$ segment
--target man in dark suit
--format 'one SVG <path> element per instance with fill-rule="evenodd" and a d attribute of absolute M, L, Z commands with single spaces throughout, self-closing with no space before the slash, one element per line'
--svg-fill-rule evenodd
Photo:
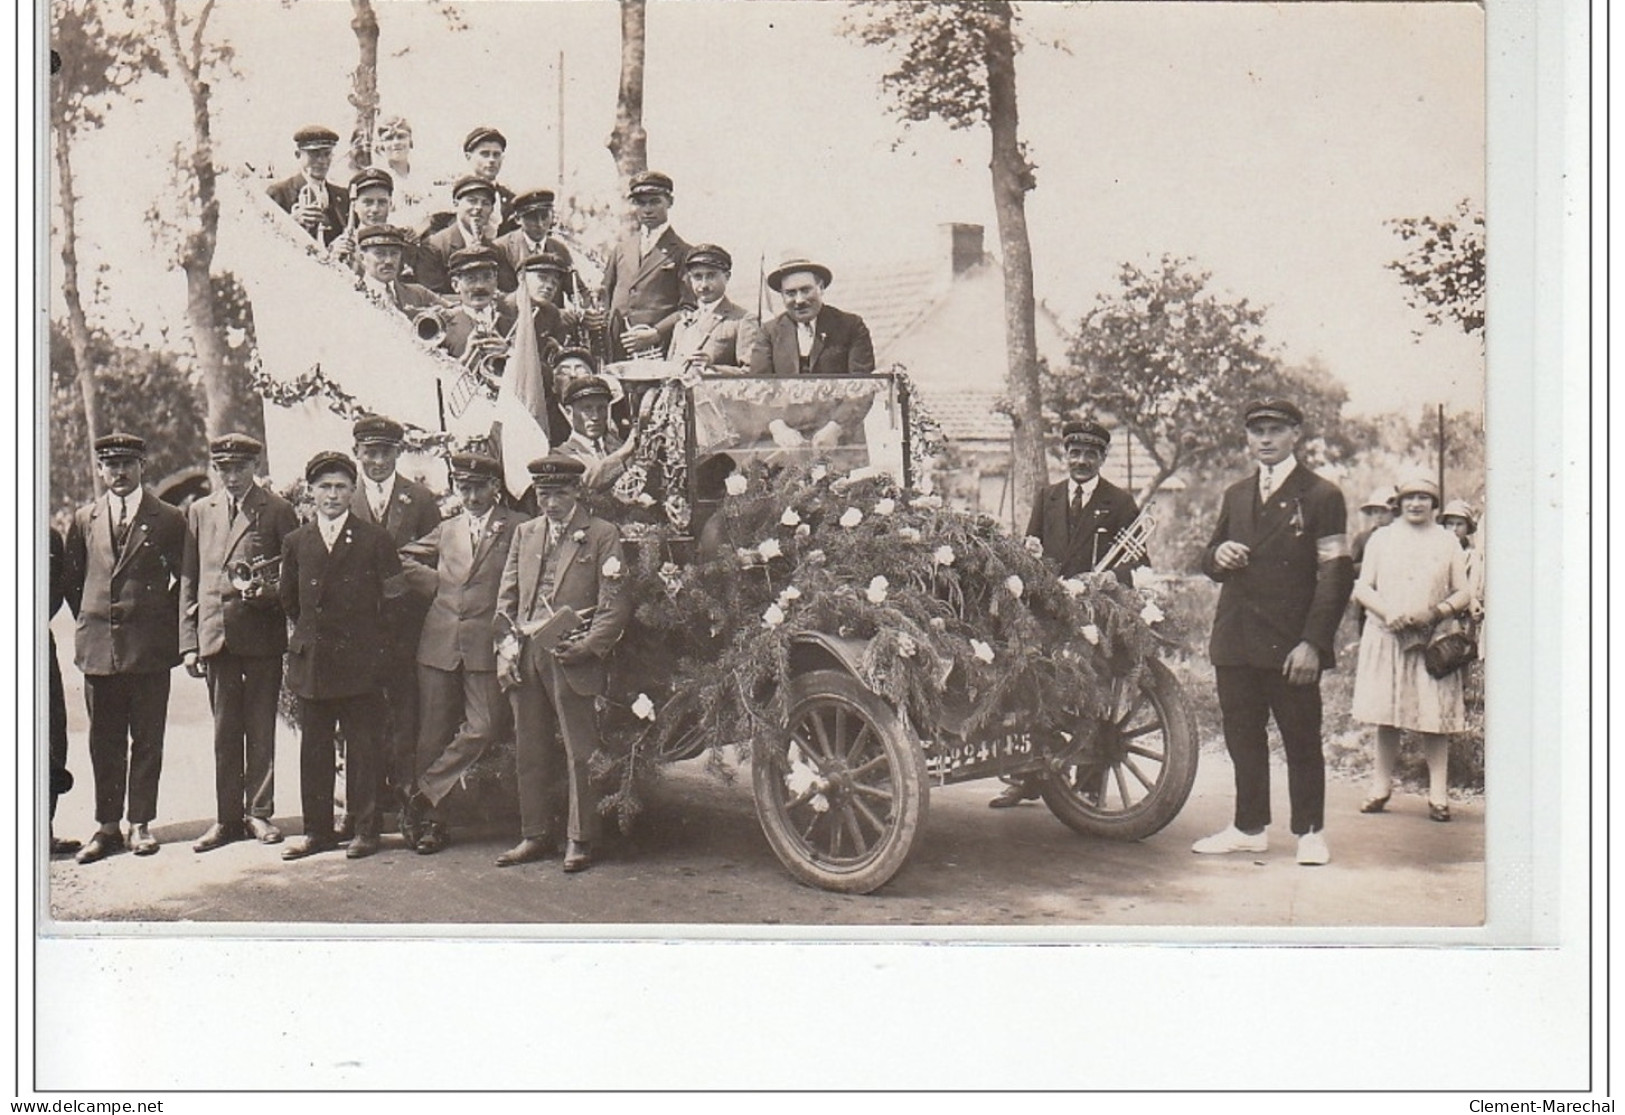
<path fill-rule="evenodd" d="M 526 517 L 499 505 L 503 468 L 499 460 L 482 454 L 458 454 L 451 457 L 452 480 L 464 506 L 461 515 L 445 520 L 424 537 L 401 548 L 407 582 L 415 594 L 432 598 L 416 653 L 421 703 L 414 793 L 409 802 L 407 837 L 420 854 L 432 854 L 443 849 L 449 837 L 438 806 L 490 743 L 512 736 L 511 708 L 498 687 L 492 630 L 499 584 L 516 528 Z"/>
<path fill-rule="evenodd" d="M 192 847 L 203 853 L 251 835 L 262 843 L 280 843 L 283 835 L 273 822 L 276 715 L 287 639 L 286 620 L 276 595 L 276 568 L 284 538 L 300 525 L 293 505 L 255 482 L 255 466 L 264 448 L 256 438 L 234 432 L 212 440 L 209 449 L 219 488 L 186 508 L 186 540 L 181 572 L 180 649 L 187 674 L 207 681 L 214 726 L 216 821 Z"/>
<path fill-rule="evenodd" d="M 608 381 L 596 374 L 573 378 L 564 390 L 562 401 L 572 429 L 570 437 L 558 447 L 558 453 L 580 460 L 585 467 L 582 486 L 587 492 L 599 492 L 609 489 L 622 474 L 635 449 L 636 437 L 624 441 L 610 428 L 609 415 L 613 394 Z"/>
<path fill-rule="evenodd" d="M 495 617 L 497 676 L 513 700 L 522 830 L 520 842 L 496 860 L 501 867 L 538 860 L 552 852 L 556 835 L 554 803 L 563 782 L 567 784 L 568 822 L 564 871 L 572 873 L 588 868 L 600 826 L 598 795 L 591 781 L 589 762 L 600 741 L 594 699 L 605 691 L 608 657 L 627 622 L 632 597 L 625 590 L 625 564 L 617 527 L 591 516 L 578 501 L 585 466 L 575 458 L 553 455 L 531 462 L 530 470 L 542 514 L 518 527 L 503 572 Z M 550 620 L 567 630 L 544 626 Z"/>
<path fill-rule="evenodd" d="M 380 305 L 397 311 L 413 321 L 425 311 L 443 308 L 444 301 L 426 287 L 402 279 L 403 258 L 408 246 L 403 230 L 387 225 L 363 229 L 356 238 L 360 271 L 359 289 Z"/>
<path fill-rule="evenodd" d="M 527 260 L 548 252 L 564 264 L 559 286 L 561 291 L 573 265 L 573 258 L 567 246 L 550 232 L 553 226 L 555 194 L 549 190 L 536 188 L 512 199 L 511 212 L 516 226 L 497 237 L 495 243 L 516 272 L 523 271 Z M 549 300 L 558 294 L 557 289 Z"/>
<path fill-rule="evenodd" d="M 97 830 L 75 856 L 81 864 L 97 861 L 126 843 L 121 828 L 128 789 L 129 847 L 136 855 L 151 855 L 159 848 L 148 827 L 155 817 L 172 668 L 179 663 L 179 581 L 186 526 L 182 513 L 143 491 L 141 481 L 146 442 L 136 434 L 112 433 L 97 439 L 93 448 L 106 496 L 77 510 L 65 544 L 65 597 L 76 617 L 76 664 L 84 676 L 89 717 L 89 748 L 95 784 Z"/>
<path fill-rule="evenodd" d="M 470 248 L 490 246 L 489 221 L 496 198 L 495 188 L 485 179 L 470 175 L 458 179 L 452 190 L 456 216 L 451 224 L 424 237 L 414 256 L 413 266 L 417 282 L 442 295 L 453 294 L 451 261 L 454 254 Z M 517 280 L 514 268 L 505 254 L 493 250 L 498 288 L 506 293 L 516 289 Z"/>
<path fill-rule="evenodd" d="M 515 195 L 512 190 L 498 181 L 505 157 L 507 141 L 503 133 L 494 127 L 480 126 L 475 128 L 464 138 L 463 149 L 469 175 L 483 180 L 490 184 L 493 192 L 493 207 L 487 218 L 486 234 L 482 239 L 490 241 L 516 227 L 514 212 Z"/>
<path fill-rule="evenodd" d="M 632 177 L 629 187 L 629 199 L 640 230 L 620 243 L 613 251 L 604 272 L 604 295 L 607 305 L 607 328 L 611 363 L 665 353 L 685 295 L 681 268 L 690 246 L 669 226 L 669 212 L 674 199 L 672 178 L 660 172 L 646 171 Z"/>
<path fill-rule="evenodd" d="M 510 349 L 518 313 L 513 303 L 499 296 L 499 266 L 503 257 L 493 247 L 482 245 L 456 251 L 450 258 L 449 265 L 455 300 L 444 316 L 444 333 L 440 345 L 453 359 L 463 360 L 471 345 L 493 353 L 493 369 L 499 375 Z"/>
<path fill-rule="evenodd" d="M 1133 496 L 1099 476 L 1111 439 L 1110 431 L 1093 420 L 1073 420 L 1063 424 L 1062 437 L 1069 478 L 1044 488 L 1033 506 L 1026 533 L 1028 537 L 1039 539 L 1045 558 L 1055 565 L 1061 578 L 1096 571 L 1115 543 L 1140 515 Z M 1009 808 L 1040 797 L 1038 776 L 1019 776 L 1012 779 L 1006 789 L 988 803 L 991 808 Z M 1149 564 L 1144 554 L 1114 560 L 1110 569 L 1122 585 L 1132 587 L 1132 569 Z"/>
<path fill-rule="evenodd" d="M 378 681 L 384 700 L 381 761 L 376 768 L 375 800 L 403 810 L 413 781 L 418 730 L 418 703 L 416 653 L 427 606 L 423 600 L 403 595 L 389 599 L 383 606 L 383 640 Z M 403 426 L 384 416 L 370 415 L 357 420 L 352 429 L 361 476 L 354 487 L 351 509 L 357 519 L 384 527 L 397 548 L 431 533 L 440 523 L 439 499 L 432 490 L 396 471 L 405 433 Z M 354 777 L 347 775 L 347 789 Z"/>
<path fill-rule="evenodd" d="M 1344 496 L 1337 486 L 1311 472 L 1292 455 L 1304 420 L 1292 402 L 1274 397 L 1248 405 L 1244 417 L 1248 450 L 1260 469 L 1226 490 L 1217 525 L 1202 558 L 1203 571 L 1222 585 L 1210 645 L 1227 749 L 1234 765 L 1237 798 L 1232 825 L 1195 843 L 1192 851 L 1204 854 L 1267 851 L 1270 816 L 1268 722 L 1272 714 L 1282 737 L 1288 772 L 1292 831 L 1298 838 L 1297 861 L 1308 866 L 1328 863 L 1330 855 L 1324 835 L 1324 764 L 1321 735 L 1320 672 L 1334 665 L 1334 635 L 1353 586 Z"/>
<path fill-rule="evenodd" d="M 312 125 L 302 128 L 294 135 L 296 155 L 301 172 L 268 187 L 268 194 L 279 207 L 290 213 L 299 224 L 324 247 L 331 244 L 349 227 L 350 199 L 346 188 L 329 182 L 327 176 L 331 166 L 333 151 L 339 140 L 338 134 L 325 127 Z"/>
<path fill-rule="evenodd" d="M 347 188 L 350 196 L 351 220 L 344 230 L 329 246 L 331 256 L 360 272 L 361 265 L 358 253 L 360 236 L 368 230 L 390 226 L 393 207 L 394 181 L 387 171 L 374 167 L 367 167 L 351 178 Z"/>
<path fill-rule="evenodd" d="M 824 292 L 832 280 L 832 271 L 822 264 L 803 259 L 787 260 L 767 275 L 768 286 L 783 297 L 785 311 L 767 323 L 750 359 L 752 375 L 793 376 L 797 375 L 858 376 L 874 373 L 876 363 L 872 340 L 862 318 L 839 310 L 824 303 Z"/>
<path fill-rule="evenodd" d="M 54 528 L 49 528 L 49 605 L 46 617 L 48 640 L 48 744 L 50 816 L 53 826 L 50 833 L 49 853 L 55 855 L 76 853 L 82 846 L 80 841 L 66 838 L 57 838 L 54 834 L 54 817 L 58 798 L 72 789 L 75 780 L 67 766 L 68 742 L 66 701 L 54 637 L 49 628 L 50 622 L 66 601 L 66 566 L 65 547 L 62 537 Z"/>
<path fill-rule="evenodd" d="M 357 476 L 356 464 L 343 453 L 325 451 L 310 459 L 304 474 L 316 502 L 317 518 L 288 534 L 281 552 L 280 603 L 294 626 L 289 641 L 287 676 L 289 689 L 299 698 L 300 770 L 303 836 L 286 847 L 282 859 L 294 860 L 338 847 L 334 824 L 335 730 L 341 727 L 346 741 L 347 807 L 354 831 L 346 856 L 360 859 L 379 850 L 377 803 L 382 732 L 386 710 L 379 682 L 386 645 L 385 596 L 402 590 L 396 544 L 386 530 L 352 512 Z"/>
<path fill-rule="evenodd" d="M 690 249 L 685 261 L 684 274 L 694 305 L 684 309 L 674 327 L 667 355 L 671 359 L 703 372 L 740 373 L 746 370 L 761 333 L 759 322 L 727 297 L 726 290 L 732 267 L 731 254 L 717 245 L 703 244 Z"/>

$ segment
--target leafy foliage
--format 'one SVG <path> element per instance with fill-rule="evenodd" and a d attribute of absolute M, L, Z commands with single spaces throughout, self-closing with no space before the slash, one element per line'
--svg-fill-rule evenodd
<path fill-rule="evenodd" d="M 1485 320 L 1485 217 L 1464 198 L 1447 217 L 1427 216 L 1389 220 L 1385 222 L 1408 247 L 1407 254 L 1387 265 L 1406 284 L 1405 300 L 1435 325 L 1455 324 L 1464 332 L 1482 339 Z"/>
<path fill-rule="evenodd" d="M 895 65 L 881 79 L 896 114 L 908 125 L 938 118 L 954 129 L 965 129 L 987 122 L 989 115 L 987 37 L 1000 31 L 990 5 L 982 0 L 939 0 L 929 3 L 898 3 L 885 0 L 861 0 L 847 21 L 846 32 L 867 45 L 883 48 L 895 57 Z"/>
<path fill-rule="evenodd" d="M 76 134 L 101 127 L 111 102 L 130 98 L 130 87 L 146 73 L 165 73 L 163 59 L 146 34 L 134 26 L 110 26 L 104 18 L 107 5 L 96 0 L 55 0 L 51 5 L 51 43 L 53 70 L 50 85 L 52 126 Z"/>

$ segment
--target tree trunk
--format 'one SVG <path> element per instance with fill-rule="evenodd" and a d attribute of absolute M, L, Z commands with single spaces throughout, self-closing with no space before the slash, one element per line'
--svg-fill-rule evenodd
<path fill-rule="evenodd" d="M 1013 490 L 1018 522 L 1028 513 L 1032 499 L 1048 479 L 1043 440 L 1042 399 L 1036 338 L 1036 315 L 1031 247 L 1025 214 L 1025 194 L 1036 185 L 1019 140 L 1012 9 L 1008 1 L 988 5 L 984 45 L 988 82 L 988 117 L 991 136 L 991 176 L 1002 258 L 1008 362 L 1008 384 L 1014 429 Z"/>
<path fill-rule="evenodd" d="M 379 25 L 371 0 L 351 0 L 353 15 L 351 26 L 357 40 L 359 56 L 358 65 L 352 76 L 353 89 L 348 99 L 356 110 L 356 122 L 350 150 L 351 170 L 357 172 L 373 164 L 372 143 L 379 103 L 377 76 Z"/>
<path fill-rule="evenodd" d="M 646 11 L 646 0 L 621 0 L 621 65 L 615 121 L 607 146 L 615 161 L 621 182 L 623 197 L 631 177 L 647 169 L 647 136 L 642 122 L 643 110 Z"/>
<path fill-rule="evenodd" d="M 63 266 L 63 294 L 68 313 L 70 344 L 75 372 L 80 389 L 86 428 L 86 447 L 90 452 L 87 462 L 91 492 L 96 490 L 94 443 L 101 432 L 100 413 L 90 348 L 91 338 L 80 291 L 77 255 L 75 198 L 68 129 L 59 122 L 53 122 L 53 143 L 63 224 L 62 229 L 61 255 Z"/>

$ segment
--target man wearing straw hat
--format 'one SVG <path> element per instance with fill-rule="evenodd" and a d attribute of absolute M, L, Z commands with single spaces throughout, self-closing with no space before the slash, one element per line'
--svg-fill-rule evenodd
<path fill-rule="evenodd" d="M 768 286 L 783 297 L 785 311 L 767 323 L 750 359 L 751 374 L 782 376 L 810 375 L 827 376 L 860 376 L 874 373 L 876 362 L 872 339 L 862 318 L 826 304 L 823 296 L 833 277 L 828 266 L 806 259 L 791 259 L 780 264 L 767 277 Z"/>

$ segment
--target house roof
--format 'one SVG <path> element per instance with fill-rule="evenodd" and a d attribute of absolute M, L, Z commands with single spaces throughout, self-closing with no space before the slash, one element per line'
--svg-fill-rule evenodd
<path fill-rule="evenodd" d="M 1009 447 L 1013 426 L 1010 417 L 996 409 L 1005 399 L 1001 392 L 975 392 L 919 386 L 919 395 L 930 415 L 940 424 L 944 438 L 953 443 L 974 442 L 995 442 L 1004 447 Z"/>

